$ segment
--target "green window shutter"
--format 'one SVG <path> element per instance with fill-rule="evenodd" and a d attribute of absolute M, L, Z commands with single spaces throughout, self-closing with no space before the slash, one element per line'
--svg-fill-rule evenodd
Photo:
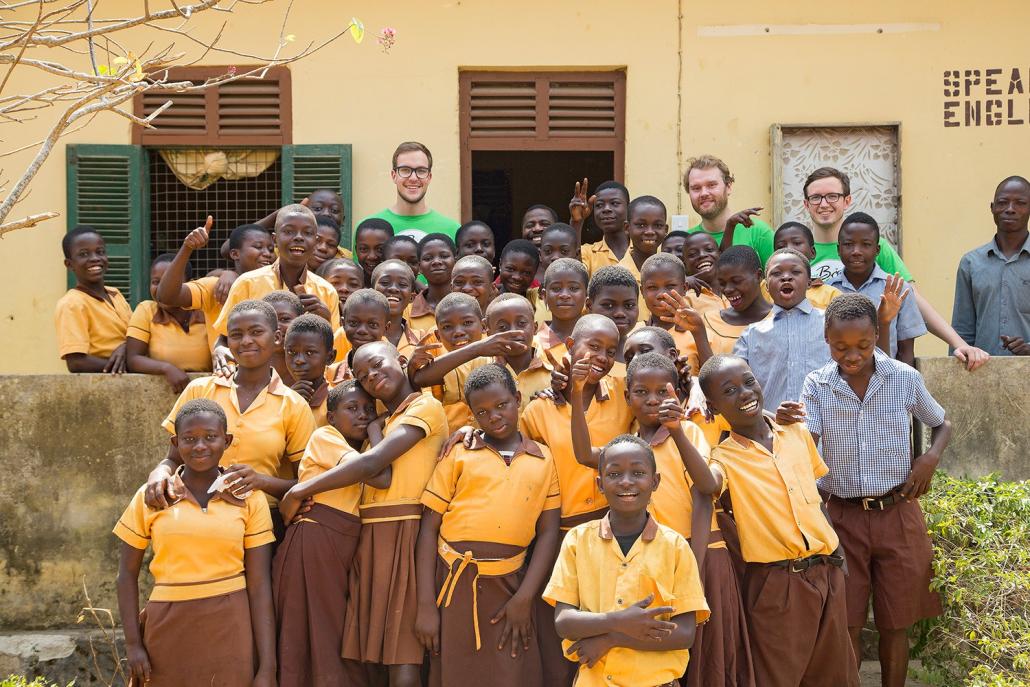
<path fill-rule="evenodd" d="M 352 149 L 350 144 L 314 144 L 310 145 L 282 145 L 282 190 L 281 199 L 283 204 L 298 203 L 317 188 L 328 188 L 338 190 L 343 201 L 345 217 L 341 230 L 341 246 L 350 249 L 351 244 L 353 212 L 352 201 Z"/>
<path fill-rule="evenodd" d="M 109 268 L 105 280 L 108 285 L 118 288 L 134 307 L 139 301 L 149 298 L 148 249 L 149 238 L 145 233 L 145 219 L 148 203 L 145 196 L 147 169 L 144 163 L 144 150 L 139 146 L 121 145 L 70 144 L 66 147 L 68 230 L 82 224 L 95 226 L 105 238 L 109 260 Z M 69 273 L 69 288 L 75 285 L 75 276 Z"/>

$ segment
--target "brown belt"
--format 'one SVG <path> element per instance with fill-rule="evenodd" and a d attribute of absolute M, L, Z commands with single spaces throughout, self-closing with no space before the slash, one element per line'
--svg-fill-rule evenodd
<path fill-rule="evenodd" d="M 809 568 L 824 564 L 836 567 L 841 567 L 844 561 L 843 557 L 838 555 L 814 555 L 806 558 L 790 559 L 765 563 L 760 563 L 757 565 L 771 566 L 785 569 L 793 573 L 799 573 L 808 570 Z"/>
<path fill-rule="evenodd" d="M 834 499 L 854 505 L 861 506 L 863 510 L 885 510 L 890 507 L 905 500 L 899 491 L 893 491 L 882 496 L 874 497 L 866 497 L 844 498 L 833 496 Z"/>

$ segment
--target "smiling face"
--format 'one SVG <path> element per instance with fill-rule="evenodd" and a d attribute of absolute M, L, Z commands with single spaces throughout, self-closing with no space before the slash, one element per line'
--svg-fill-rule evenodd
<path fill-rule="evenodd" d="M 745 361 L 739 358 L 728 361 L 708 378 L 704 392 L 711 408 L 726 419 L 733 428 L 751 426 L 762 414 L 763 393 L 759 383 Z"/>
<path fill-rule="evenodd" d="M 546 228 L 552 225 L 555 221 L 554 217 L 551 212 L 542 208 L 537 208 L 526 212 L 522 221 L 522 237 L 533 242 L 535 246 L 540 247 L 543 233 Z"/>
<path fill-rule="evenodd" d="M 620 336 L 617 328 L 613 327 L 611 321 L 601 320 L 594 324 L 581 328 L 569 347 L 570 356 L 573 363 L 585 358 L 591 361 L 590 371 L 587 376 L 587 383 L 596 384 L 606 375 L 610 372 L 616 358 Z"/>
<path fill-rule="evenodd" d="M 422 168 L 429 168 L 429 160 L 425 153 L 418 150 L 399 153 L 396 158 L 395 169 L 391 171 L 391 177 L 397 189 L 397 197 L 410 204 L 416 204 L 423 200 L 427 192 L 432 179 L 431 171 L 425 179 L 420 179 L 414 171 L 406 179 L 397 172 L 397 168 L 408 168 L 415 170 Z"/>
<path fill-rule="evenodd" d="M 872 272 L 876 264 L 876 257 L 880 252 L 878 232 L 875 227 L 861 223 L 852 223 L 841 228 L 838 237 L 838 251 L 847 274 L 865 278 Z"/>
<path fill-rule="evenodd" d="M 581 274 L 572 269 L 564 268 L 559 268 L 549 274 L 543 292 L 544 300 L 554 319 L 560 321 L 569 321 L 576 320 L 582 313 L 586 303 L 587 286 Z"/>
<path fill-rule="evenodd" d="M 998 232 L 1015 234 L 1026 231 L 1030 217 L 1030 187 L 1018 180 L 1011 180 L 1001 185 L 996 192 L 991 207 L 991 212 Z"/>
<path fill-rule="evenodd" d="M 102 285 L 108 266 L 108 259 L 105 241 L 99 233 L 84 233 L 75 237 L 70 246 L 69 257 L 64 260 L 65 266 L 75 274 L 78 283 L 82 285 Z"/>
<path fill-rule="evenodd" d="M 788 247 L 796 250 L 807 257 L 810 261 L 815 259 L 815 254 L 814 248 L 809 242 L 807 237 L 803 231 L 796 227 L 788 227 L 788 228 L 776 231 L 774 249 L 777 250 Z"/>
<path fill-rule="evenodd" d="M 630 242 L 634 249 L 645 256 L 650 256 L 657 252 L 668 230 L 668 226 L 666 222 L 666 211 L 661 207 L 651 204 L 637 204 L 628 220 L 628 230 Z"/>
<path fill-rule="evenodd" d="M 678 258 L 682 261 L 683 259 L 683 249 L 688 237 L 678 234 L 673 236 L 667 236 L 661 246 L 661 252 L 670 254 Z"/>
<path fill-rule="evenodd" d="M 702 169 L 691 169 L 688 174 L 686 186 L 692 207 L 703 219 L 712 219 L 718 217 L 725 209 L 728 203 L 728 197 L 732 191 L 732 184 L 727 184 L 720 169 L 716 167 Z"/>
<path fill-rule="evenodd" d="M 554 261 L 560 258 L 569 258 L 579 260 L 580 256 L 580 246 L 578 241 L 566 231 L 555 230 L 544 234 L 540 244 L 540 271 L 545 272 Z"/>
<path fill-rule="evenodd" d="M 312 270 L 316 269 L 327 260 L 337 256 L 339 245 L 339 234 L 330 227 L 321 225 L 317 225 L 316 240 L 314 250 L 308 262 L 308 268 Z"/>
<path fill-rule="evenodd" d="M 335 352 L 327 349 L 323 337 L 316 332 L 307 331 L 295 332 L 286 337 L 284 346 L 286 366 L 291 376 L 296 380 L 318 381 L 324 376 L 326 366 L 331 363 Z"/>
<path fill-rule="evenodd" d="M 177 447 L 180 458 L 191 472 L 202 473 L 216 469 L 225 450 L 232 440 L 232 436 L 227 434 L 223 419 L 211 412 L 199 412 L 184 417 L 177 423 L 176 432 L 171 441 Z"/>
<path fill-rule="evenodd" d="M 536 327 L 532 306 L 526 301 L 513 298 L 493 307 L 487 317 L 487 330 L 492 334 L 509 331 L 516 331 L 522 335 L 517 340 L 532 349 Z"/>
<path fill-rule="evenodd" d="M 345 217 L 341 200 L 337 194 L 328 190 L 320 190 L 311 194 L 308 198 L 308 203 L 307 207 L 316 215 L 325 215 L 331 217 L 337 224 L 342 225 Z"/>
<path fill-rule="evenodd" d="M 471 306 L 457 304 L 443 309 L 437 308 L 436 317 L 437 332 L 441 342 L 447 350 L 451 351 L 480 340 L 483 336 L 483 321 Z"/>
<path fill-rule="evenodd" d="M 637 330 L 626 337 L 623 354 L 627 366 L 631 363 L 632 359 L 638 355 L 651 352 L 655 352 L 667 356 L 670 360 L 675 361 L 679 352 L 674 348 L 664 348 L 663 344 L 653 332 Z"/>
<path fill-rule="evenodd" d="M 688 276 L 693 276 L 711 285 L 715 283 L 714 269 L 720 253 L 718 245 L 710 235 L 702 231 L 693 233 L 685 239 L 682 255 L 682 259 Z"/>
<path fill-rule="evenodd" d="M 396 398 L 406 385 L 407 377 L 395 349 L 387 344 L 375 343 L 363 346 L 354 353 L 353 364 L 355 378 L 368 394 L 377 399 L 386 401 Z"/>
<path fill-rule="evenodd" d="M 853 320 L 833 320 L 826 328 L 825 337 L 830 350 L 831 357 L 838 365 L 843 376 L 854 376 L 870 372 L 874 364 L 874 355 L 877 339 L 877 329 L 869 318 L 860 318 Z"/>
<path fill-rule="evenodd" d="M 300 314 L 292 307 L 290 303 L 282 301 L 276 301 L 271 304 L 276 313 L 278 339 L 276 345 L 276 351 L 281 350 L 285 336 L 290 324 Z"/>
<path fill-rule="evenodd" d="M 597 478 L 599 488 L 604 494 L 608 502 L 610 510 L 625 516 L 635 515 L 646 509 L 652 494 L 658 487 L 660 478 L 655 468 L 653 459 L 649 458 L 644 448 L 633 443 L 626 442 L 613 445 L 604 450 L 599 473 Z"/>
<path fill-rule="evenodd" d="M 246 233 L 241 242 L 239 249 L 230 250 L 230 259 L 239 263 L 240 269 L 244 271 L 249 271 L 272 264 L 275 260 L 275 245 L 271 235 L 263 231 L 253 230 Z"/>
<path fill-rule="evenodd" d="M 852 201 L 852 196 L 843 196 L 843 183 L 837 177 L 828 177 L 815 180 L 805 189 L 805 197 L 804 204 L 814 224 L 820 228 L 827 231 L 838 225 Z M 825 196 L 835 194 L 840 197 L 834 202 L 830 202 Z M 816 203 L 809 200 L 813 196 L 821 196 L 820 202 Z"/>
<path fill-rule="evenodd" d="M 644 368 L 636 371 L 625 391 L 627 403 L 636 420 L 641 426 L 650 428 L 655 427 L 659 424 L 658 414 L 659 406 L 669 397 L 668 385 L 672 383 L 674 390 L 679 381 L 665 370 L 658 368 Z"/>
<path fill-rule="evenodd" d="M 471 296 L 477 300 L 484 311 L 489 303 L 496 294 L 496 289 L 493 284 L 493 274 L 486 267 L 472 263 L 457 264 L 452 270 L 451 277 L 451 286 L 454 291 L 464 293 Z"/>
<path fill-rule="evenodd" d="M 376 278 L 373 288 L 383 294 L 387 299 L 390 305 L 390 314 L 392 318 L 401 317 L 405 309 L 412 301 L 414 294 L 414 282 L 410 270 L 403 264 L 392 263 L 383 267 Z"/>
<path fill-rule="evenodd" d="M 468 405 L 477 424 L 489 438 L 501 441 L 509 439 L 518 431 L 518 419 L 522 396 L 518 393 L 514 394 L 502 383 L 495 383 L 476 390 L 467 397 Z"/>
<path fill-rule="evenodd" d="M 807 267 L 797 256 L 786 254 L 772 256 L 768 264 L 767 284 L 770 295 L 774 303 L 780 307 L 786 309 L 793 308 L 806 298 L 806 294 L 810 281 Z"/>
<path fill-rule="evenodd" d="M 400 241 L 395 241 L 384 247 L 382 255 L 382 260 L 393 259 L 400 260 L 409 266 L 416 278 L 419 275 L 420 267 L 417 244 L 405 240 Z"/>
<path fill-rule="evenodd" d="M 492 263 L 495 257 L 495 240 L 492 231 L 485 225 L 477 224 L 469 227 L 462 232 L 461 239 L 458 249 L 459 257 L 463 257 L 467 255 L 479 255 Z"/>
<path fill-rule="evenodd" d="M 360 387 L 356 387 L 345 393 L 339 400 L 334 410 L 327 410 L 327 421 L 347 439 L 364 440 L 367 435 L 367 427 L 376 416 L 375 400 Z"/>
<path fill-rule="evenodd" d="M 386 334 L 389 327 L 388 314 L 381 305 L 373 302 L 356 302 L 348 307 L 342 319 L 342 325 L 346 337 L 354 350 L 366 344 L 381 340 Z"/>
<path fill-rule="evenodd" d="M 638 296 L 630 286 L 608 285 L 597 290 L 596 298 L 587 300 L 587 307 L 589 312 L 606 316 L 614 322 L 621 336 L 628 334 L 635 326 L 638 320 L 639 312 Z"/>
<path fill-rule="evenodd" d="M 672 266 L 668 265 L 663 265 L 656 267 L 650 267 L 641 274 L 641 294 L 649 311 L 657 318 L 663 315 L 671 315 L 672 313 L 667 305 L 659 300 L 659 294 L 675 291 L 679 294 L 684 294 L 686 290 L 685 283 L 681 272 Z"/>
<path fill-rule="evenodd" d="M 723 296 L 727 299 L 734 310 L 742 311 L 748 308 L 760 294 L 760 284 L 762 276 L 760 271 L 749 270 L 744 265 L 726 264 L 716 267 L 717 280 Z"/>
<path fill-rule="evenodd" d="M 528 254 L 517 252 L 510 252 L 502 257 L 499 268 L 499 276 L 501 285 L 506 292 L 519 294 L 525 296 L 535 277 L 537 266 Z"/>
<path fill-rule="evenodd" d="M 310 215 L 293 214 L 278 217 L 274 236 L 280 262 L 293 268 L 306 267 L 314 252 L 317 239 L 317 225 Z"/>
<path fill-rule="evenodd" d="M 383 229 L 363 229 L 356 238 L 355 253 L 359 263 L 366 275 L 366 279 L 370 280 L 375 267 L 383 261 L 383 246 L 389 238 L 389 234 Z"/>
<path fill-rule="evenodd" d="M 608 188 L 596 193 L 593 208 L 593 215 L 595 223 L 604 234 L 608 234 L 624 232 L 628 208 L 628 200 L 620 190 L 615 188 Z"/>
<path fill-rule="evenodd" d="M 281 344 L 282 338 L 278 330 L 272 327 L 266 315 L 258 311 L 247 310 L 229 316 L 227 326 L 227 342 L 234 359 L 241 368 L 254 369 L 269 367 L 272 355 Z"/>
<path fill-rule="evenodd" d="M 351 293 L 363 287 L 363 275 L 360 267 L 348 261 L 341 261 L 326 273 L 324 278 L 334 287 L 338 294 L 341 308 Z"/>
<path fill-rule="evenodd" d="M 422 254 L 419 260 L 419 268 L 429 284 L 436 286 L 444 286 L 450 283 L 451 275 L 455 261 L 455 255 L 451 248 L 445 242 L 436 240 L 426 243 L 422 249 Z"/>

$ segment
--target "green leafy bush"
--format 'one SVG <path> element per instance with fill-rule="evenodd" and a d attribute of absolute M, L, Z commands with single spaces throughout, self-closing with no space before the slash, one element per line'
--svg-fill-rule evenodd
<path fill-rule="evenodd" d="M 40 677 L 38 677 L 31 681 L 22 676 L 11 675 L 0 681 L 0 687 L 60 687 L 57 684 Z M 73 687 L 74 683 L 69 683 L 67 687 Z"/>
<path fill-rule="evenodd" d="M 978 479 L 956 479 L 939 473 L 932 491 L 922 502 L 935 551 L 935 588 L 940 592 L 944 606 L 944 616 L 920 624 L 916 651 L 930 680 L 936 685 L 976 687 L 1030 687 L 1030 482 L 1003 482 L 994 475 Z"/>

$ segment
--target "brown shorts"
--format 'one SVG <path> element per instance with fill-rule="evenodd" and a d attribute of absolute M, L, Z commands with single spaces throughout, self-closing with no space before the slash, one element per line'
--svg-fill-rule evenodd
<path fill-rule="evenodd" d="M 864 510 L 861 506 L 832 497 L 828 504 L 828 512 L 845 552 L 849 572 L 846 583 L 848 627 L 864 626 L 868 616 L 869 599 L 872 594 L 876 627 L 887 630 L 907 628 L 919 620 L 940 615 L 942 611 L 939 596 L 930 590 L 933 552 L 924 517 L 917 501 L 902 501 L 883 510 Z"/>

